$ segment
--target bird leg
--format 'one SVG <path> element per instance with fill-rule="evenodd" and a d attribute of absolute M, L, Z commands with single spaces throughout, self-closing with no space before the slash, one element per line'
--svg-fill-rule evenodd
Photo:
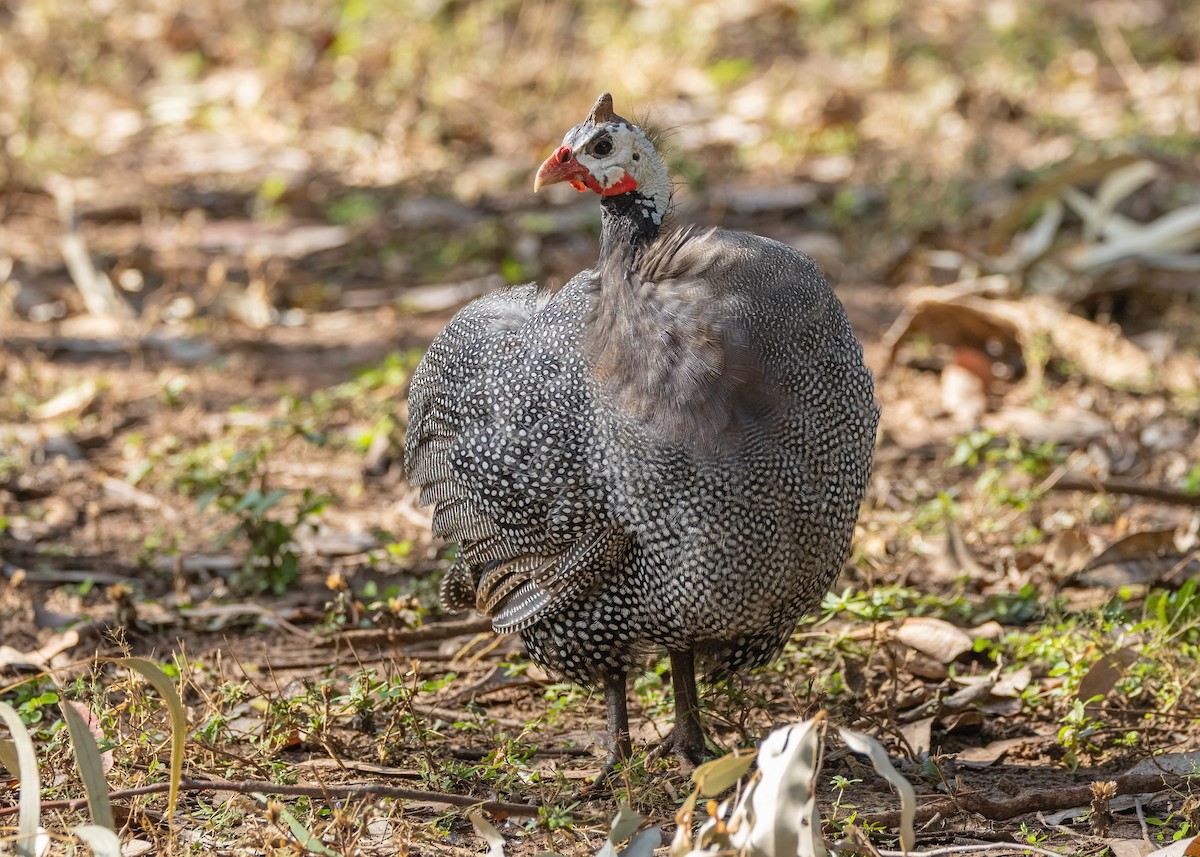
<path fill-rule="evenodd" d="M 597 785 L 608 778 L 619 764 L 627 763 L 632 757 L 632 752 L 626 696 L 626 673 L 620 672 L 609 676 L 604 685 L 604 691 L 609 735 L 611 740 L 611 748 L 600 774 L 595 781 Z"/>
<path fill-rule="evenodd" d="M 632 749 L 629 728 L 626 694 L 626 674 L 622 672 L 610 675 L 604 682 L 604 692 L 608 727 L 611 743 L 611 748 L 599 773 L 594 780 L 576 789 L 571 795 L 571 799 L 581 799 L 593 797 L 607 792 L 610 786 L 609 781 L 619 765 L 627 764 L 632 757 Z"/>
<path fill-rule="evenodd" d="M 699 697 L 694 670 L 694 655 L 691 650 L 675 651 L 669 651 L 675 714 L 675 722 L 670 734 L 648 755 L 650 759 L 661 758 L 670 753 L 676 756 L 685 767 L 694 767 L 702 763 L 707 755 L 706 742 L 699 712 Z"/>

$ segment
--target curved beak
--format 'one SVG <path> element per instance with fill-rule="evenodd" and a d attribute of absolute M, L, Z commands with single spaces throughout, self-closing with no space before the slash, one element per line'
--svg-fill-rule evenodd
<path fill-rule="evenodd" d="M 535 194 L 542 186 L 565 181 L 569 182 L 578 190 L 583 191 L 588 190 L 582 179 L 586 174 L 586 169 L 580 165 L 573 155 L 572 150 L 566 146 L 560 146 L 540 167 L 535 177 L 534 188 Z"/>

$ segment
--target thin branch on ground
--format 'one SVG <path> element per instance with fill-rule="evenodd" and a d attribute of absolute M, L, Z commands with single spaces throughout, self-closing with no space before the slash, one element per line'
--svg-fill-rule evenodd
<path fill-rule="evenodd" d="M 1113 477 L 1104 479 L 1067 475 L 1046 486 L 1048 489 L 1097 493 L 1120 494 L 1139 497 L 1154 501 L 1177 505 L 1200 507 L 1200 494 L 1194 494 L 1163 486 L 1142 484 L 1135 481 Z"/>
<path fill-rule="evenodd" d="M 385 797 L 413 801 L 441 803 L 453 806 L 479 808 L 492 814 L 525 817 L 537 817 L 539 806 L 479 799 L 472 796 L 398 788 L 372 783 L 341 785 L 297 784 L 287 785 L 261 781 L 214 780 L 184 780 L 179 783 L 180 791 L 221 791 L 248 794 L 258 793 L 303 796 L 321 799 L 346 800 L 365 800 Z M 170 783 L 164 782 L 109 793 L 109 800 L 118 800 L 137 796 L 168 792 Z M 75 810 L 87 805 L 87 798 L 68 799 L 41 803 L 41 810 Z M 0 817 L 17 814 L 18 806 L 0 808 Z"/>
<path fill-rule="evenodd" d="M 943 797 L 917 809 L 916 823 L 922 823 L 938 814 L 950 817 L 962 812 L 976 813 L 992 821 L 999 821 L 1038 811 L 1049 812 L 1089 805 L 1092 798 L 1091 784 L 1081 786 L 1023 791 L 1010 800 L 993 800 L 980 792 L 960 791 L 952 797 Z M 1113 779 L 1116 788 L 1115 795 L 1154 793 L 1169 787 L 1164 773 L 1148 774 L 1127 774 Z M 876 814 L 864 819 L 873 824 L 894 827 L 900 823 L 900 813 L 896 811 Z"/>
<path fill-rule="evenodd" d="M 465 620 L 435 623 L 418 628 L 405 630 L 389 629 L 382 630 L 372 629 L 359 629 L 344 631 L 317 644 L 322 647 L 331 647 L 347 643 L 357 646 L 368 645 L 384 645 L 397 646 L 414 643 L 438 641 L 471 634 L 476 634 L 492 630 L 491 620 L 487 618 L 474 618 Z"/>
<path fill-rule="evenodd" d="M 915 853 L 919 853 L 919 857 L 952 857 L 952 855 L 989 853 L 1006 854 L 1013 853 L 1018 854 L 1033 853 L 1050 857 L 1062 857 L 1061 853 L 1031 845 L 1015 843 L 986 843 L 970 845 L 947 846 L 922 852 L 908 852 L 880 849 L 876 852 L 882 857 L 910 857 Z"/>

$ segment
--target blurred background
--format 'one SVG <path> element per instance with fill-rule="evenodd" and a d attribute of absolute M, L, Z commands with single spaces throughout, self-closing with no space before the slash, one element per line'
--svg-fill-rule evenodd
<path fill-rule="evenodd" d="M 530 742 L 573 746 L 572 777 L 586 776 L 602 702 L 538 674 L 512 639 L 443 641 L 423 634 L 439 617 L 435 585 L 447 559 L 400 466 L 408 378 L 430 340 L 463 302 L 511 282 L 561 283 L 597 258 L 598 200 L 561 184 L 532 194 L 535 169 L 607 89 L 620 113 L 656 132 L 676 181 L 676 221 L 751 229 L 809 252 L 827 271 L 865 345 L 884 410 L 874 475 L 850 559 L 815 628 L 749 685 L 753 700 L 719 702 L 726 746 L 748 746 L 774 722 L 823 706 L 894 727 L 905 755 L 1023 735 L 1039 743 L 1022 757 L 1053 769 L 1195 746 L 1200 510 L 1200 7 L 1196 0 L 607 0 L 0 0 L 0 678 L 37 676 L 4 695 L 33 723 L 58 692 L 40 670 L 99 654 L 188 652 L 180 677 L 207 726 L 195 736 L 198 767 L 235 777 L 327 752 L 396 766 L 422 788 L 510 796 L 562 778 Z M 162 770 L 162 722 L 141 705 L 123 708 L 120 780 L 134 785 Z M 902 615 L 972 632 L 960 647 L 866 644 Z M 634 702 L 653 738 L 667 710 L 661 667 L 636 685 Z M 393 636 L 351 640 L 336 656 L 317 639 L 379 629 L 416 634 L 397 657 Z M 949 701 L 951 673 L 994 682 L 1004 667 L 1006 686 Z M 372 648 L 390 689 L 346 677 Z M 456 723 L 437 735 L 414 727 L 418 709 Z M 427 804 L 408 815 L 448 830 L 454 820 Z M 257 715 L 226 675 L 255 682 Z M 679 796 L 659 793 L 655 812 L 671 819 Z"/>
<path fill-rule="evenodd" d="M 1182 0 L 1102 0 L 1088 3 L 966 0 L 537 2 L 161 0 L 7 0 L 0 8 L 0 534 L 24 561 L 170 568 L 181 553 L 236 547 L 252 588 L 281 590 L 297 576 L 298 556 L 352 555 L 422 576 L 437 556 L 398 466 L 407 376 L 431 338 L 462 302 L 510 282 L 561 283 L 596 258 L 596 198 L 559 185 L 533 196 L 534 170 L 605 89 L 614 92 L 617 109 L 657 132 L 677 182 L 676 219 L 752 229 L 809 251 L 831 275 L 867 348 L 884 405 L 881 460 L 901 463 L 900 475 L 881 472 L 873 503 L 919 510 L 962 473 L 935 485 L 902 470 L 981 430 L 962 462 L 976 464 L 987 440 L 1017 431 L 1028 444 L 1095 451 L 1082 465 L 1100 476 L 1138 473 L 1190 491 L 1200 486 L 1196 426 L 1200 387 L 1200 181 L 1200 5 Z M 875 543 L 892 570 L 908 541 Z M 1016 551 L 985 528 L 970 536 L 985 548 Z M 293 550 L 309 529 L 326 533 L 326 542 Z"/>
<path fill-rule="evenodd" d="M 1104 160 L 1135 153 L 1161 166 L 1134 201 L 1143 220 L 1197 200 L 1193 178 L 1200 141 L 1200 10 L 1184 0 L 851 2 L 520 2 L 164 0 L 9 0 L 0 6 L 0 269 L 6 275 L 0 312 L 5 318 L 47 323 L 87 312 L 128 313 L 143 326 L 210 319 L 258 326 L 299 323 L 306 312 L 394 306 L 411 286 L 470 281 L 568 277 L 588 262 L 594 203 L 559 187 L 540 200 L 531 194 L 531 174 L 568 128 L 583 118 L 599 91 L 612 90 L 618 111 L 660 131 L 677 179 L 682 219 L 754 224 L 814 253 L 839 281 L 895 284 L 958 276 L 957 259 L 986 270 L 1037 217 L 1048 194 L 1021 196 L 1085 162 L 1093 173 L 1066 178 L 1095 184 L 1121 165 Z M 1067 272 L 1042 271 L 1040 286 L 1079 297 L 1095 285 Z"/>

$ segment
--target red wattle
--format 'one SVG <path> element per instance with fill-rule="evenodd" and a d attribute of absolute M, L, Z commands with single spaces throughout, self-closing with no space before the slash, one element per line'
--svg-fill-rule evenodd
<path fill-rule="evenodd" d="M 633 190 L 637 188 L 637 182 L 627 171 L 621 179 L 609 187 L 605 189 L 589 172 L 584 179 L 588 188 L 603 196 L 613 196 L 625 193 Z"/>

